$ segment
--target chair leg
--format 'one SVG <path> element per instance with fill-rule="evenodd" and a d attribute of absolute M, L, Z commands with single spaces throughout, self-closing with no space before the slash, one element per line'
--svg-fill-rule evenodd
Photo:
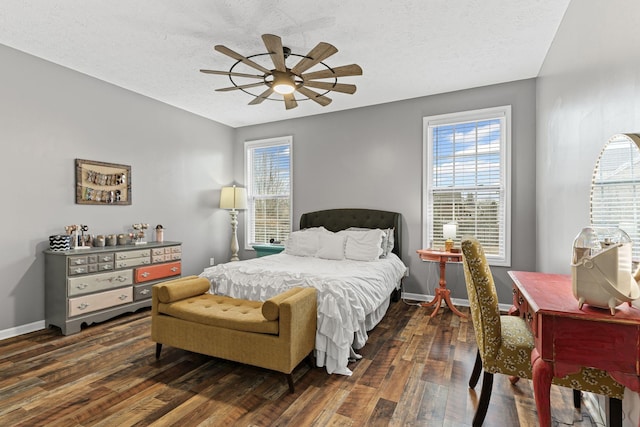
<path fill-rule="evenodd" d="M 473 389 L 476 386 L 480 376 L 480 374 L 482 370 L 482 362 L 479 350 L 478 350 L 474 366 L 469 382 L 469 387 Z"/>
<path fill-rule="evenodd" d="M 576 409 L 580 409 L 581 407 L 581 391 L 579 390 L 573 389 L 573 400 L 574 408 Z"/>
<path fill-rule="evenodd" d="M 472 427 L 480 427 L 483 423 L 487 412 L 492 390 L 493 378 L 494 375 L 485 371 L 483 375 L 483 381 L 481 393 L 477 409 L 472 422 Z"/>
<path fill-rule="evenodd" d="M 159 359 L 162 347 L 162 344 L 160 343 L 156 343 L 156 350 L 155 355 L 156 359 Z"/>
<path fill-rule="evenodd" d="M 623 420 L 622 411 L 622 402 L 620 399 L 609 397 L 609 427 L 622 427 L 622 418 Z"/>

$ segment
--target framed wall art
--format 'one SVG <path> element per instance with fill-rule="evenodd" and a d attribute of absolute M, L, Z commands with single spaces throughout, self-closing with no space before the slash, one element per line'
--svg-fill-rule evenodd
<path fill-rule="evenodd" d="M 127 165 L 109 163 L 79 159 L 75 159 L 76 193 L 76 204 L 83 204 L 110 205 L 131 205 L 131 167 Z"/>

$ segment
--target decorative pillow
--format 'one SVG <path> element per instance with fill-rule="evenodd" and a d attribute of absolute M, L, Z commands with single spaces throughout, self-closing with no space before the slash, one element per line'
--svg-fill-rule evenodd
<path fill-rule="evenodd" d="M 319 248 L 315 257 L 332 260 L 343 260 L 345 257 L 345 242 L 346 236 L 333 233 L 329 234 L 319 234 Z"/>
<path fill-rule="evenodd" d="M 297 231 L 290 233 L 285 243 L 285 253 L 287 254 L 299 256 L 315 256 L 319 247 L 319 233 L 315 232 L 306 231 Z"/>
<path fill-rule="evenodd" d="M 348 259 L 363 261 L 372 261 L 378 259 L 382 253 L 382 241 L 384 232 L 379 229 L 372 229 L 367 231 L 361 230 L 344 230 L 337 233 L 346 236 L 345 257 Z"/>

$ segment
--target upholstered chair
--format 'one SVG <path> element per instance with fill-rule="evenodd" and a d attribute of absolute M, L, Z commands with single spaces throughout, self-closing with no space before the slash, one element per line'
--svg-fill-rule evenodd
<path fill-rule="evenodd" d="M 498 373 L 510 376 L 513 385 L 520 378 L 532 378 L 531 352 L 534 347 L 534 339 L 524 319 L 517 316 L 501 315 L 499 311 L 498 300 L 493 278 L 482 247 L 476 239 L 468 238 L 462 241 L 462 247 L 464 274 L 478 350 L 476 361 L 469 383 L 469 388 L 474 388 L 478 382 L 481 371 L 484 371 L 482 388 L 477 410 L 472 423 L 473 427 L 482 425 L 488 408 L 493 382 L 493 375 Z M 613 409 L 621 412 L 621 401 L 624 391 L 624 387 L 611 378 L 605 371 L 585 367 L 581 372 L 562 378 L 554 378 L 552 383 L 571 388 L 605 395 L 616 401 Z M 573 401 L 579 408 L 579 398 L 575 401 L 576 393 Z"/>

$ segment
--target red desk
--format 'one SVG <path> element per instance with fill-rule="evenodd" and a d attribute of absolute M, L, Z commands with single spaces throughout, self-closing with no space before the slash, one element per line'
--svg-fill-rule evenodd
<path fill-rule="evenodd" d="M 450 296 L 450 291 L 446 286 L 446 262 L 462 262 L 462 253 L 458 252 L 457 253 L 427 249 L 416 250 L 422 261 L 434 261 L 439 263 L 440 267 L 440 273 L 439 286 L 435 291 L 435 298 L 430 302 L 420 304 L 425 307 L 435 306 L 434 310 L 431 315 L 432 318 L 436 316 L 443 300 L 444 300 L 451 310 L 460 317 L 467 318 L 467 316 L 456 308 L 451 301 Z"/>
<path fill-rule="evenodd" d="M 572 276 L 529 272 L 510 271 L 509 274 L 514 283 L 514 306 L 517 312 L 527 320 L 535 338 L 535 347 L 532 352 L 533 378 L 534 393 L 540 426 L 545 427 L 550 426 L 550 389 L 552 377 L 578 372 L 581 367 L 591 367 L 608 371 L 614 379 L 634 391 L 640 391 L 640 310 L 625 303 L 617 307 L 615 316 L 611 316 L 610 310 L 593 308 L 585 304 L 582 310 L 578 309 L 578 304 L 572 293 Z"/>

